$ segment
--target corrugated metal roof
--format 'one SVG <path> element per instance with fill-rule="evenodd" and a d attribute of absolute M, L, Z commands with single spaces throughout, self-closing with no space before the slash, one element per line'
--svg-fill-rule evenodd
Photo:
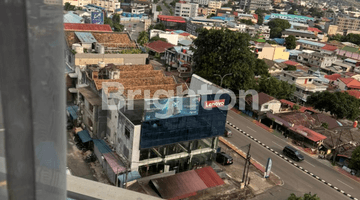
<path fill-rule="evenodd" d="M 305 127 L 301 125 L 300 126 L 296 126 L 289 128 L 292 130 L 297 133 L 298 133 L 303 136 L 309 139 L 314 142 L 318 142 L 318 141 L 326 139 L 327 137 L 310 129 Z"/>
<path fill-rule="evenodd" d="M 196 169 L 195 171 L 198 175 L 201 178 L 208 188 L 213 187 L 214 187 L 225 184 L 224 183 L 224 182 L 218 175 L 214 170 L 212 167 L 208 166 L 200 169 Z"/>
<path fill-rule="evenodd" d="M 67 110 L 69 114 L 72 118 L 74 120 L 78 118 L 77 112 L 78 110 L 78 106 L 74 105 L 75 106 L 69 106 L 68 105 Z"/>
<path fill-rule="evenodd" d="M 90 136 L 88 131 L 86 130 L 82 130 L 84 131 L 81 131 L 77 133 L 83 143 L 85 143 L 91 141 L 92 139 Z"/>
<path fill-rule="evenodd" d="M 126 172 L 126 168 L 124 164 L 120 161 L 120 158 L 116 158 L 117 154 L 113 154 L 112 152 L 107 152 L 109 153 L 104 153 L 103 155 L 105 159 L 112 169 L 114 173 L 118 174 L 119 173 Z"/>
<path fill-rule="evenodd" d="M 64 30 L 67 31 L 86 31 L 103 32 L 113 32 L 110 26 L 111 25 L 105 24 L 88 24 L 70 23 L 64 23 Z"/>
<path fill-rule="evenodd" d="M 194 170 L 190 171 L 188 171 L 176 174 L 172 176 L 150 180 L 150 184 L 155 191 L 159 194 L 161 198 L 168 199 L 177 199 L 189 197 L 195 195 L 197 191 L 206 189 L 207 187 L 205 183 L 204 182 Z"/>
<path fill-rule="evenodd" d="M 93 139 L 94 144 L 98 149 L 101 152 L 99 153 L 106 154 L 104 153 L 112 152 L 111 148 L 107 145 L 105 141 L 97 139 Z"/>
<path fill-rule="evenodd" d="M 316 42 L 305 40 L 300 39 L 300 40 L 295 41 L 298 43 L 301 43 L 315 46 L 324 47 L 326 44 L 321 43 L 317 42 Z M 308 33 L 310 32 L 305 32 Z"/>
<path fill-rule="evenodd" d="M 84 19 L 78 15 L 74 14 L 72 11 L 68 11 L 68 13 L 67 13 L 63 16 L 64 22 L 65 23 L 82 23 L 82 19 Z"/>
<path fill-rule="evenodd" d="M 94 38 L 94 37 L 90 32 L 75 32 L 75 34 L 82 44 L 83 43 L 93 43 L 98 41 Z"/>

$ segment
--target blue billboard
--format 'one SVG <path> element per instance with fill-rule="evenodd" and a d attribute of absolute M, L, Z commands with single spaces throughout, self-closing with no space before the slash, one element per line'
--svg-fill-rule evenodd
<path fill-rule="evenodd" d="M 144 113 L 143 121 L 147 121 L 154 120 L 171 118 L 176 117 L 181 117 L 186 116 L 197 115 L 199 110 L 200 100 L 200 96 L 194 96 L 192 97 L 176 97 L 164 99 L 156 99 L 158 100 L 151 99 L 145 100 L 145 105 L 148 108 Z"/>
<path fill-rule="evenodd" d="M 104 13 L 102 12 L 91 12 L 91 23 L 94 24 L 104 24 Z"/>

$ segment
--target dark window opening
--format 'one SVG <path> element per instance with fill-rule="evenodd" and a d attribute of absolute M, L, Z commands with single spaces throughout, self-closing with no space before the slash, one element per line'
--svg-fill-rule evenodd
<path fill-rule="evenodd" d="M 125 128 L 125 135 L 129 140 L 130 136 L 130 131 L 126 126 Z"/>

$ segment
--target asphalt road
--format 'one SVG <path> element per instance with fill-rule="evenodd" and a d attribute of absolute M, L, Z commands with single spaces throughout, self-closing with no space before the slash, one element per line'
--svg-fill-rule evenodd
<path fill-rule="evenodd" d="M 131 38 L 131 39 L 136 40 L 137 40 L 138 36 L 140 32 L 144 31 L 144 22 L 138 21 L 139 22 L 134 22 L 122 23 L 123 26 L 124 24 L 124 31 L 128 32 Z"/>
<path fill-rule="evenodd" d="M 174 14 L 175 12 L 175 8 L 170 5 L 170 3 L 173 1 L 171 0 L 163 0 L 159 1 L 157 5 L 160 5 L 162 9 L 162 15 L 171 15 L 169 9 L 164 5 L 163 1 L 165 1 L 172 9 Z"/>
<path fill-rule="evenodd" d="M 299 195 L 310 192 L 317 195 L 322 199 L 330 200 L 351 199 L 318 180 L 305 173 L 276 155 L 253 140 L 245 136 L 235 129 L 229 126 L 234 133 L 232 138 L 226 138 L 232 143 L 238 147 L 242 147 L 250 143 L 252 144 L 250 153 L 252 157 L 266 167 L 267 160 L 270 156 L 273 162 L 272 167 L 272 171 L 279 176 L 284 182 L 283 186 L 275 189 L 276 191 L 262 195 L 263 197 L 257 199 L 265 199 L 269 200 L 274 199 L 286 199 L 292 193 Z M 305 160 L 297 164 L 342 190 L 360 200 L 360 184 L 357 182 L 337 172 L 329 166 L 324 164 L 318 160 L 304 154 Z M 248 119 L 230 110 L 227 117 L 228 121 L 268 146 L 278 152 L 282 152 L 282 150 L 288 143 L 284 140 L 270 133 L 253 123 Z"/>

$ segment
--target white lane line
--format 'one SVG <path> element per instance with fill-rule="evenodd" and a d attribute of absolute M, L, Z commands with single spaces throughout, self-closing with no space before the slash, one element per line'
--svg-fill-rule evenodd
<path fill-rule="evenodd" d="M 345 183 L 341 181 L 338 179 L 338 181 L 352 189 L 355 189 Z"/>
<path fill-rule="evenodd" d="M 0 132 L 6 130 L 4 129 L 0 129 Z"/>
<path fill-rule="evenodd" d="M 255 132 L 257 132 L 251 128 L 247 126 L 247 128 Z"/>
<path fill-rule="evenodd" d="M 314 167 L 316 167 L 314 165 L 305 160 L 303 161 L 305 162 Z"/>
<path fill-rule="evenodd" d="M 272 140 L 273 143 L 280 147 L 282 147 L 282 146 L 273 141 Z"/>

